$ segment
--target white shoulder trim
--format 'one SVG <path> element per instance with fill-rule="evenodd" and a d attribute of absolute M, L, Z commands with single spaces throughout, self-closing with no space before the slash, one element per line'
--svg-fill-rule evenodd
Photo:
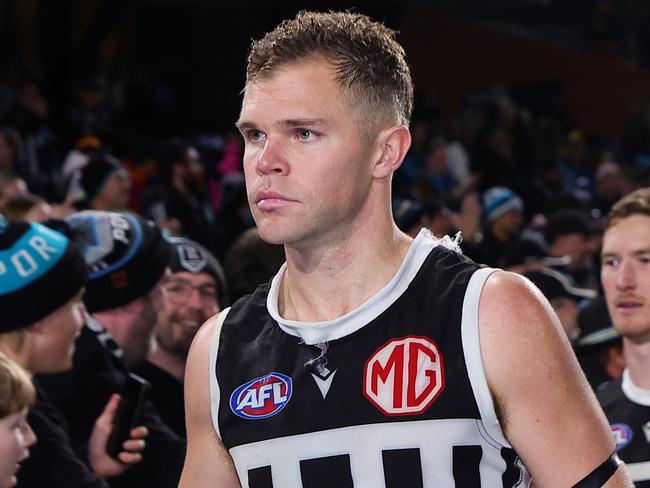
<path fill-rule="evenodd" d="M 216 365 L 221 329 L 230 309 L 230 306 L 220 312 L 217 318 L 212 334 L 210 343 L 209 366 L 209 389 L 211 409 L 211 415 L 213 426 L 218 437 L 221 438 L 220 430 L 218 422 L 218 418 L 220 401 L 220 390 L 216 375 Z"/>
<path fill-rule="evenodd" d="M 621 387 L 626 397 L 633 402 L 645 406 L 650 406 L 650 390 L 639 387 L 632 382 L 628 368 L 625 368 L 622 375 Z"/>
<path fill-rule="evenodd" d="M 646 461 L 647 462 L 626 463 L 627 468 L 629 473 L 631 477 L 633 482 L 638 482 L 650 480 L 650 461 Z"/>
<path fill-rule="evenodd" d="M 491 268 L 481 268 L 474 272 L 468 284 L 463 302 L 461 325 L 462 342 L 466 365 L 471 385 L 479 410 L 486 434 L 500 446 L 511 448 L 510 444 L 505 437 L 500 425 L 493 402 L 485 374 L 480 346 L 479 327 L 479 306 L 481 294 L 485 283 L 491 274 L 499 270 Z"/>
<path fill-rule="evenodd" d="M 333 320 L 318 322 L 304 322 L 284 319 L 280 314 L 278 308 L 278 300 L 281 281 L 286 268 L 286 262 L 280 269 L 272 281 L 267 298 L 267 308 L 269 313 L 283 331 L 293 336 L 299 337 L 307 344 L 311 345 L 338 339 L 346 336 L 359 330 L 377 317 L 393 304 L 406 290 L 419 271 L 432 249 L 439 245 L 446 247 L 453 247 L 454 241 L 449 238 L 445 239 L 439 239 L 426 229 L 422 229 L 418 235 L 411 244 L 401 265 L 392 279 L 379 291 L 358 307 L 342 316 Z"/>

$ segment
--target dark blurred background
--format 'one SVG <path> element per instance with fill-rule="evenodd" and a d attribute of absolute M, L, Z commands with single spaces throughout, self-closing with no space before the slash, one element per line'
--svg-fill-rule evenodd
<path fill-rule="evenodd" d="M 351 8 L 370 15 L 399 30 L 411 63 L 418 93 L 430 103 L 446 111 L 456 110 L 470 98 L 500 83 L 518 103 L 524 104 L 536 115 L 549 115 L 598 135 L 622 136 L 626 119 L 643 99 L 650 96 L 650 28 L 650 3 L 643 0 L 574 0 L 570 2 L 547 0 L 453 0 L 325 2 L 179 0 L 1 0 L 0 7 L 2 13 L 0 55 L 3 80 L 30 75 L 39 79 L 55 113 L 68 105 L 80 83 L 101 78 L 108 97 L 130 125 L 161 136 L 205 130 L 223 131 L 231 128 L 237 114 L 247 45 L 271 27 L 302 8 L 325 10 Z"/>

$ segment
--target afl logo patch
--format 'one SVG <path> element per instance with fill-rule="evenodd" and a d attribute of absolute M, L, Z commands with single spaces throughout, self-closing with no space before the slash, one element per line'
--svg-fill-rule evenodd
<path fill-rule="evenodd" d="M 623 423 L 611 424 L 611 430 L 615 440 L 616 444 L 616 452 L 620 450 L 627 446 L 632 440 L 633 436 L 633 432 L 629 425 Z"/>
<path fill-rule="evenodd" d="M 365 363 L 364 374 L 363 392 L 367 399 L 386 415 L 410 415 L 419 414 L 427 410 L 443 390 L 445 385 L 443 360 L 442 355 L 436 343 L 427 337 L 409 336 L 404 338 L 390 340 L 378 349 Z"/>
<path fill-rule="evenodd" d="M 264 376 L 256 378 L 241 385 L 233 392 L 230 398 L 230 407 L 234 414 L 244 419 L 248 419 L 252 420 L 263 419 L 273 416 L 280 412 L 288 403 L 292 394 L 292 381 L 290 377 L 280 373 L 273 372 Z"/>

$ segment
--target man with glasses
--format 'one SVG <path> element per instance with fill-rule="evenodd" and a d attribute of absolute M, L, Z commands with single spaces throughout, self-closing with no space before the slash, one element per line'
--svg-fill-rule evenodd
<path fill-rule="evenodd" d="M 173 248 L 169 267 L 171 274 L 163 287 L 163 296 L 162 305 L 157 314 L 157 323 L 154 333 L 156 345 L 146 361 L 135 371 L 152 383 L 151 398 L 166 424 L 180 435 L 185 437 L 185 425 L 183 395 L 183 382 L 188 351 L 195 334 L 203 323 L 218 312 L 227 304 L 228 299 L 226 285 L 221 265 L 211 253 L 198 243 L 182 237 L 173 237 L 169 239 Z"/>

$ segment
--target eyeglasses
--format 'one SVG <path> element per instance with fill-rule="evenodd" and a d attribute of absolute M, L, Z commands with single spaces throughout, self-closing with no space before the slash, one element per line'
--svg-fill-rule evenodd
<path fill-rule="evenodd" d="M 206 284 L 199 286 L 195 286 L 188 282 L 180 280 L 172 280 L 165 284 L 163 288 L 170 300 L 176 303 L 181 303 L 189 300 L 194 290 L 197 290 L 200 298 L 202 302 L 213 303 L 217 303 L 217 290 L 215 285 L 210 284 Z"/>

